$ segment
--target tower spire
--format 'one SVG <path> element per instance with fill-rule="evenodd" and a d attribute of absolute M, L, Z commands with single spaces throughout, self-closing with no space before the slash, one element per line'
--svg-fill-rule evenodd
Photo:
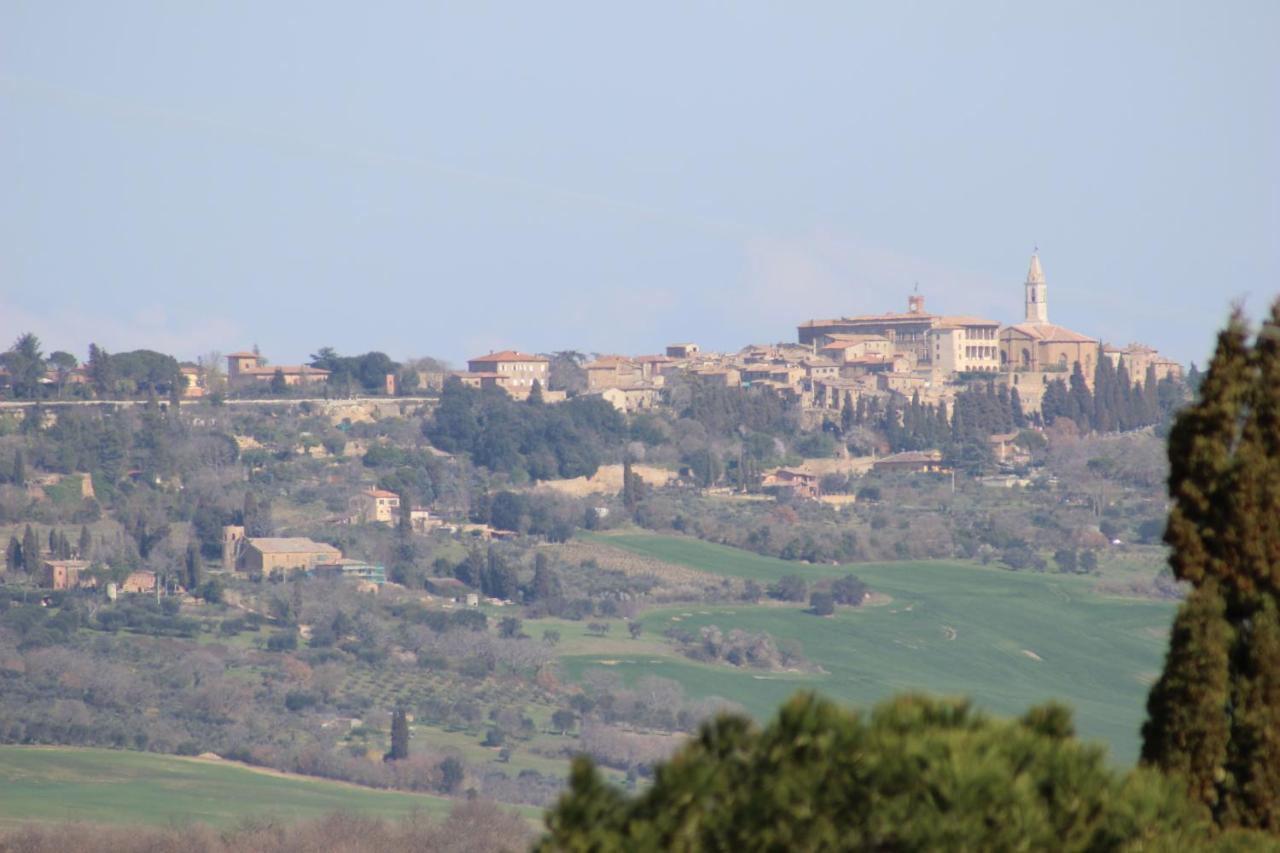
<path fill-rule="evenodd" d="M 1025 322 L 1037 324 L 1048 324 L 1047 283 L 1040 262 L 1038 254 L 1038 245 L 1035 249 L 1032 255 L 1026 280 L 1024 284 L 1025 292 Z"/>

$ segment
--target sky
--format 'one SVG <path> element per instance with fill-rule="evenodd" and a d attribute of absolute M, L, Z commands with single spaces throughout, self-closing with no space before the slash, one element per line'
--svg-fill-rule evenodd
<path fill-rule="evenodd" d="M 297 363 L 319 348 L 462 361 L 490 350 L 650 353 L 686 339 L 717 350 L 792 339 L 805 319 L 902 310 L 917 284 L 929 310 L 1019 321 L 1029 255 L 1037 245 L 1048 281 L 1051 320 L 1117 344 L 1143 340 L 1183 362 L 1203 361 L 1234 302 L 1259 316 L 1280 289 L 1280 2 L 1250 2 L 658 2 L 172 2 L 0 0 L 0 346 L 31 330 L 52 350 L 156 348 L 184 359 L 258 345 L 273 363 Z"/>

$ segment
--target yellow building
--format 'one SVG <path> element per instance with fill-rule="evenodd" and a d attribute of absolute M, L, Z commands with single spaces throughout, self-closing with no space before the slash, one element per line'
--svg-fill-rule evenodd
<path fill-rule="evenodd" d="M 356 513 L 355 520 L 361 523 L 375 523 L 392 524 L 398 516 L 400 508 L 400 498 L 396 493 L 380 489 L 369 489 L 360 493 L 356 499 Z"/>
<path fill-rule="evenodd" d="M 948 316 L 941 318 L 936 326 L 929 331 L 929 343 L 933 368 L 945 374 L 973 372 L 996 372 L 1000 369 L 999 322 L 968 316 Z"/>

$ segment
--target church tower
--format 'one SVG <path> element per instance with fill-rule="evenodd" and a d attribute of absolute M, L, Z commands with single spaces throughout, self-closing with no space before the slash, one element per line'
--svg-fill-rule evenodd
<path fill-rule="evenodd" d="M 1033 324 L 1048 324 L 1047 285 L 1037 253 L 1033 253 L 1025 285 L 1025 322 Z"/>

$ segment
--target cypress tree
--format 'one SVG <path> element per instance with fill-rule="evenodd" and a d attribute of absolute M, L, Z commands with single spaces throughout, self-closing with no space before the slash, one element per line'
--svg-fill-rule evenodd
<path fill-rule="evenodd" d="M 82 525 L 79 537 L 77 552 L 77 558 L 84 560 L 88 559 L 92 546 L 92 539 L 87 525 Z"/>
<path fill-rule="evenodd" d="M 398 495 L 399 506 L 400 510 L 397 523 L 397 533 L 403 539 L 410 539 L 413 533 L 412 514 L 413 505 L 412 496 L 407 489 L 401 489 Z"/>
<path fill-rule="evenodd" d="M 1010 407 L 1014 427 L 1021 430 L 1027 426 L 1027 418 L 1021 402 L 1020 395 L 1017 387 L 1013 386 L 1010 391 Z"/>
<path fill-rule="evenodd" d="M 392 715 L 391 738 L 390 751 L 385 755 L 384 760 L 393 761 L 408 758 L 409 754 L 409 730 L 406 712 L 402 709 L 396 709 Z"/>
<path fill-rule="evenodd" d="M 17 449 L 14 454 L 12 470 L 12 480 L 13 484 L 20 487 L 24 485 L 26 480 L 25 459 L 24 455 L 21 449 Z"/>
<path fill-rule="evenodd" d="M 23 560 L 22 547 L 16 536 L 11 536 L 6 552 L 6 569 L 10 572 L 15 572 L 23 567 Z"/>
<path fill-rule="evenodd" d="M 188 590 L 194 591 L 202 584 L 203 580 L 202 564 L 199 547 L 193 540 L 188 544 L 185 556 L 185 585 Z"/>
<path fill-rule="evenodd" d="M 1080 362 L 1076 361 L 1074 365 L 1069 384 L 1070 416 L 1076 423 L 1081 432 L 1087 432 L 1092 425 L 1093 403 L 1092 396 L 1084 377 Z"/>
<path fill-rule="evenodd" d="M 1164 540 L 1171 546 L 1170 566 L 1175 576 L 1194 585 L 1175 620 L 1164 671 L 1150 692 L 1141 759 L 1183 779 L 1193 797 L 1206 806 L 1221 827 L 1249 827 L 1280 834 L 1280 518 L 1275 510 L 1280 503 L 1280 307 L 1277 303 L 1252 348 L 1238 312 L 1219 337 L 1217 350 L 1200 387 L 1200 398 L 1177 418 L 1169 437 L 1171 509 Z"/>
<path fill-rule="evenodd" d="M 1142 387 L 1142 410 L 1145 426 L 1157 423 L 1160 418 L 1160 412 L 1158 399 L 1156 371 L 1153 365 L 1146 370 Z"/>
<path fill-rule="evenodd" d="M 41 560 L 39 539 L 29 524 L 25 529 L 23 538 L 22 547 L 23 568 L 29 574 L 34 574 L 38 571 Z"/>

